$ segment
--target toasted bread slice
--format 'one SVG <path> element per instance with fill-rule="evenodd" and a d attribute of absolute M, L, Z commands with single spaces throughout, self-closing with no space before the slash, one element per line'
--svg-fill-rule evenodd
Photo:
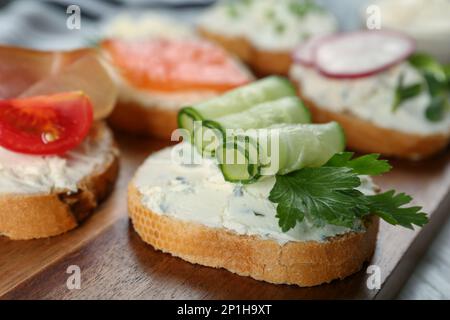
<path fill-rule="evenodd" d="M 141 195 L 131 182 L 128 193 L 128 202 L 129 212 L 134 228 L 143 240 L 157 249 L 192 263 L 217 268 L 222 268 L 242 276 L 249 276 L 255 279 L 277 284 L 293 284 L 304 287 L 313 286 L 329 282 L 335 279 L 342 279 L 360 270 L 364 262 L 370 259 L 375 249 L 379 220 L 374 217 L 367 221 L 367 227 L 366 232 L 350 233 L 338 236 L 323 242 L 308 241 L 300 242 L 290 242 L 283 244 L 256 236 L 240 235 L 227 229 L 213 228 L 197 223 L 179 220 L 172 217 L 155 213 L 148 209 L 142 204 Z"/>
<path fill-rule="evenodd" d="M 104 123 L 97 123 L 93 127 L 83 147 L 91 150 L 92 154 L 101 157 L 102 161 L 100 165 L 95 165 L 89 173 L 81 178 L 76 184 L 76 190 L 66 190 L 55 187 L 51 187 L 48 192 L 34 192 L 24 189 L 24 192 L 0 193 L 0 234 L 16 240 L 21 240 L 54 236 L 73 229 L 89 216 L 99 204 L 103 200 L 108 196 L 112 189 L 118 174 L 118 150 L 115 145 L 111 132 Z M 71 169 L 76 170 L 76 165 Z M 97 144 L 102 147 L 96 148 Z"/>
<path fill-rule="evenodd" d="M 199 166 L 179 165 L 172 158 L 174 149 L 170 148 L 154 154 L 142 165 L 128 189 L 128 200 L 129 214 L 135 229 L 143 240 L 157 249 L 190 262 L 217 268 L 223 268 L 238 274 L 273 283 L 295 284 L 301 286 L 312 286 L 343 278 L 359 270 L 365 261 L 369 260 L 375 248 L 378 226 L 378 218 L 371 217 L 364 221 L 365 227 L 357 231 L 346 229 L 323 234 L 316 230 L 301 229 L 288 234 L 284 233 L 278 228 L 276 218 L 266 209 L 272 205 L 263 203 L 267 186 L 264 182 L 252 191 L 236 191 L 237 186 L 224 181 L 219 171 L 208 161 Z M 228 212 L 226 205 L 238 209 L 243 200 L 246 204 L 243 211 Z M 244 193 L 250 198 L 242 200 Z M 253 211 L 260 210 L 259 217 Z"/>
<path fill-rule="evenodd" d="M 287 51 L 268 51 L 259 49 L 253 45 L 244 37 L 235 37 L 227 36 L 222 34 L 214 33 L 201 27 L 198 27 L 198 33 L 205 38 L 217 43 L 223 47 L 228 51 L 238 57 L 249 66 L 256 75 L 261 77 L 274 74 L 282 75 L 286 76 L 288 74 L 291 63 L 291 52 Z"/>
<path fill-rule="evenodd" d="M 313 121 L 319 123 L 327 123 L 331 121 L 336 121 L 341 124 L 345 132 L 347 147 L 356 151 L 363 153 L 379 153 L 385 156 L 417 160 L 429 157 L 443 150 L 448 144 L 450 140 L 450 136 L 442 134 L 423 135 L 406 133 L 397 130 L 379 127 L 368 121 L 348 113 L 339 113 L 330 111 L 323 107 L 319 106 L 309 99 L 302 95 L 300 88 L 297 92 L 311 112 Z"/>
<path fill-rule="evenodd" d="M 153 136 L 160 139 L 169 140 L 173 131 L 177 129 L 177 111 L 164 109 L 160 106 L 146 107 L 136 102 L 118 101 L 114 110 L 110 116 L 108 121 L 114 129 L 138 136 Z"/>
<path fill-rule="evenodd" d="M 129 95 L 125 98 L 120 96 L 113 111 L 108 119 L 109 124 L 115 129 L 130 134 L 141 136 L 150 136 L 165 140 L 170 140 L 172 133 L 178 128 L 177 117 L 178 112 L 185 104 L 178 103 L 179 97 L 175 99 L 168 96 L 166 98 L 150 103 L 141 99 L 135 99 Z M 197 92 L 200 98 L 193 101 L 202 101 L 217 95 L 210 92 Z M 168 104 L 173 106 L 168 108 Z"/>

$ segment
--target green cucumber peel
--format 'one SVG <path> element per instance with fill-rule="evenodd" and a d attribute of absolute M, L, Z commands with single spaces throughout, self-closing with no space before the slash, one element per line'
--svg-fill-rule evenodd
<path fill-rule="evenodd" d="M 232 129 L 238 129 L 243 130 L 265 128 L 269 127 L 275 124 L 284 123 L 288 124 L 311 123 L 311 115 L 309 111 L 298 97 L 284 97 L 279 99 L 258 104 L 244 111 L 228 115 L 211 120 L 203 120 L 202 125 L 201 132 L 195 135 L 195 143 L 198 151 L 209 156 L 214 156 L 215 151 L 223 139 L 227 134 L 227 130 Z"/>
<path fill-rule="evenodd" d="M 225 179 L 231 182 L 252 183 L 257 181 L 260 176 L 283 175 L 307 167 L 319 167 L 323 165 L 335 154 L 343 151 L 345 147 L 345 139 L 341 126 L 335 122 L 326 124 L 318 124 L 276 125 L 266 129 L 258 129 L 243 133 L 238 133 L 234 136 L 226 138 L 227 142 L 221 145 L 217 153 L 221 169 Z M 235 141 L 228 143 L 230 138 L 246 142 L 245 147 L 237 146 Z M 246 148 L 247 144 L 254 146 L 250 151 Z M 245 159 L 245 162 L 237 162 L 236 159 Z M 257 169 L 253 168 L 256 164 Z"/>
<path fill-rule="evenodd" d="M 261 103 L 278 99 L 282 97 L 291 96 L 295 96 L 296 92 L 294 87 L 290 81 L 285 78 L 277 76 L 272 76 L 229 91 L 221 96 L 217 97 L 196 105 L 186 107 L 180 110 L 178 117 L 178 122 L 179 128 L 185 129 L 189 131 L 191 136 L 193 136 L 194 125 L 193 121 L 213 120 L 231 114 L 241 112 Z"/>

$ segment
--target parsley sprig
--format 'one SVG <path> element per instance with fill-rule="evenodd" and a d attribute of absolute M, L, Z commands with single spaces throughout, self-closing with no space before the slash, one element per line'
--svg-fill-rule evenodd
<path fill-rule="evenodd" d="M 345 152 L 334 155 L 324 166 L 317 168 L 304 168 L 286 175 L 276 175 L 276 182 L 270 193 L 269 200 L 277 204 L 277 217 L 283 233 L 295 227 L 296 224 L 306 220 L 314 225 L 319 226 L 330 224 L 352 228 L 356 220 L 373 213 L 391 224 L 413 229 L 413 225 L 422 226 L 428 221 L 425 213 L 421 212 L 422 208 L 417 206 L 405 207 L 412 200 L 410 196 L 403 193 L 397 193 L 393 190 L 374 195 L 365 195 L 357 189 L 362 184 L 359 175 L 378 175 L 389 171 L 392 167 L 384 160 L 379 160 L 379 155 L 372 154 L 353 159 L 353 153 Z"/>
<path fill-rule="evenodd" d="M 404 82 L 404 74 L 401 74 L 399 77 L 397 86 L 394 95 L 394 102 L 392 108 L 393 111 L 395 112 L 401 104 L 407 100 L 417 96 L 422 92 L 423 87 L 422 83 L 417 83 L 409 85 L 405 85 Z"/>
<path fill-rule="evenodd" d="M 394 99 L 392 110 L 394 112 L 398 109 L 401 104 L 407 100 L 415 97 L 425 90 L 427 91 L 431 98 L 431 100 L 425 111 L 425 117 L 430 121 L 436 122 L 442 120 L 450 109 L 450 97 L 449 93 L 450 87 L 450 67 L 441 65 L 432 57 L 426 54 L 420 53 L 416 53 L 409 58 L 408 62 L 423 75 L 424 79 L 423 83 L 417 83 L 409 85 L 404 85 L 404 74 L 400 75 L 397 86 L 395 90 Z"/>
<path fill-rule="evenodd" d="M 409 63 L 422 73 L 425 79 L 426 88 L 431 98 L 431 101 L 426 110 L 425 115 L 427 119 L 434 122 L 442 120 L 447 112 L 450 111 L 450 98 L 449 94 L 450 86 L 450 71 L 447 66 L 444 66 L 439 63 L 432 57 L 426 54 L 418 53 L 413 55 L 409 59 Z"/>

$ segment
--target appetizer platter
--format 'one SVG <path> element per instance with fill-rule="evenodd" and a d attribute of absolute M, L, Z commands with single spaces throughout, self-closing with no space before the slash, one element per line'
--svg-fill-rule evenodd
<path fill-rule="evenodd" d="M 334 16 L 311 0 L 283 2 L 269 0 L 220 3 L 205 11 L 192 30 L 165 20 L 142 24 L 138 32 L 120 33 L 127 27 L 108 33 L 93 47 L 67 51 L 41 51 L 8 46 L 0 46 L 0 242 L 0 274 L 9 275 L 0 279 L 0 299 L 138 298 L 143 299 L 370 299 L 394 297 L 450 210 L 450 67 L 417 50 L 414 39 L 393 30 L 338 32 Z M 79 287 L 70 286 L 69 277 L 74 267 L 81 275 Z"/>

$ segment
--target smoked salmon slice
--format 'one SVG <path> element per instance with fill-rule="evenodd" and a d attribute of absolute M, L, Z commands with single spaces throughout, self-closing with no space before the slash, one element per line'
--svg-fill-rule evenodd
<path fill-rule="evenodd" d="M 110 39 L 102 42 L 102 48 L 108 52 L 113 64 L 117 67 L 122 75 L 132 84 L 139 88 L 146 90 L 171 91 L 196 90 L 209 90 L 219 92 L 223 92 L 251 81 L 251 75 L 233 58 L 224 50 L 216 45 L 203 40 L 187 40 L 163 39 L 131 40 Z"/>

